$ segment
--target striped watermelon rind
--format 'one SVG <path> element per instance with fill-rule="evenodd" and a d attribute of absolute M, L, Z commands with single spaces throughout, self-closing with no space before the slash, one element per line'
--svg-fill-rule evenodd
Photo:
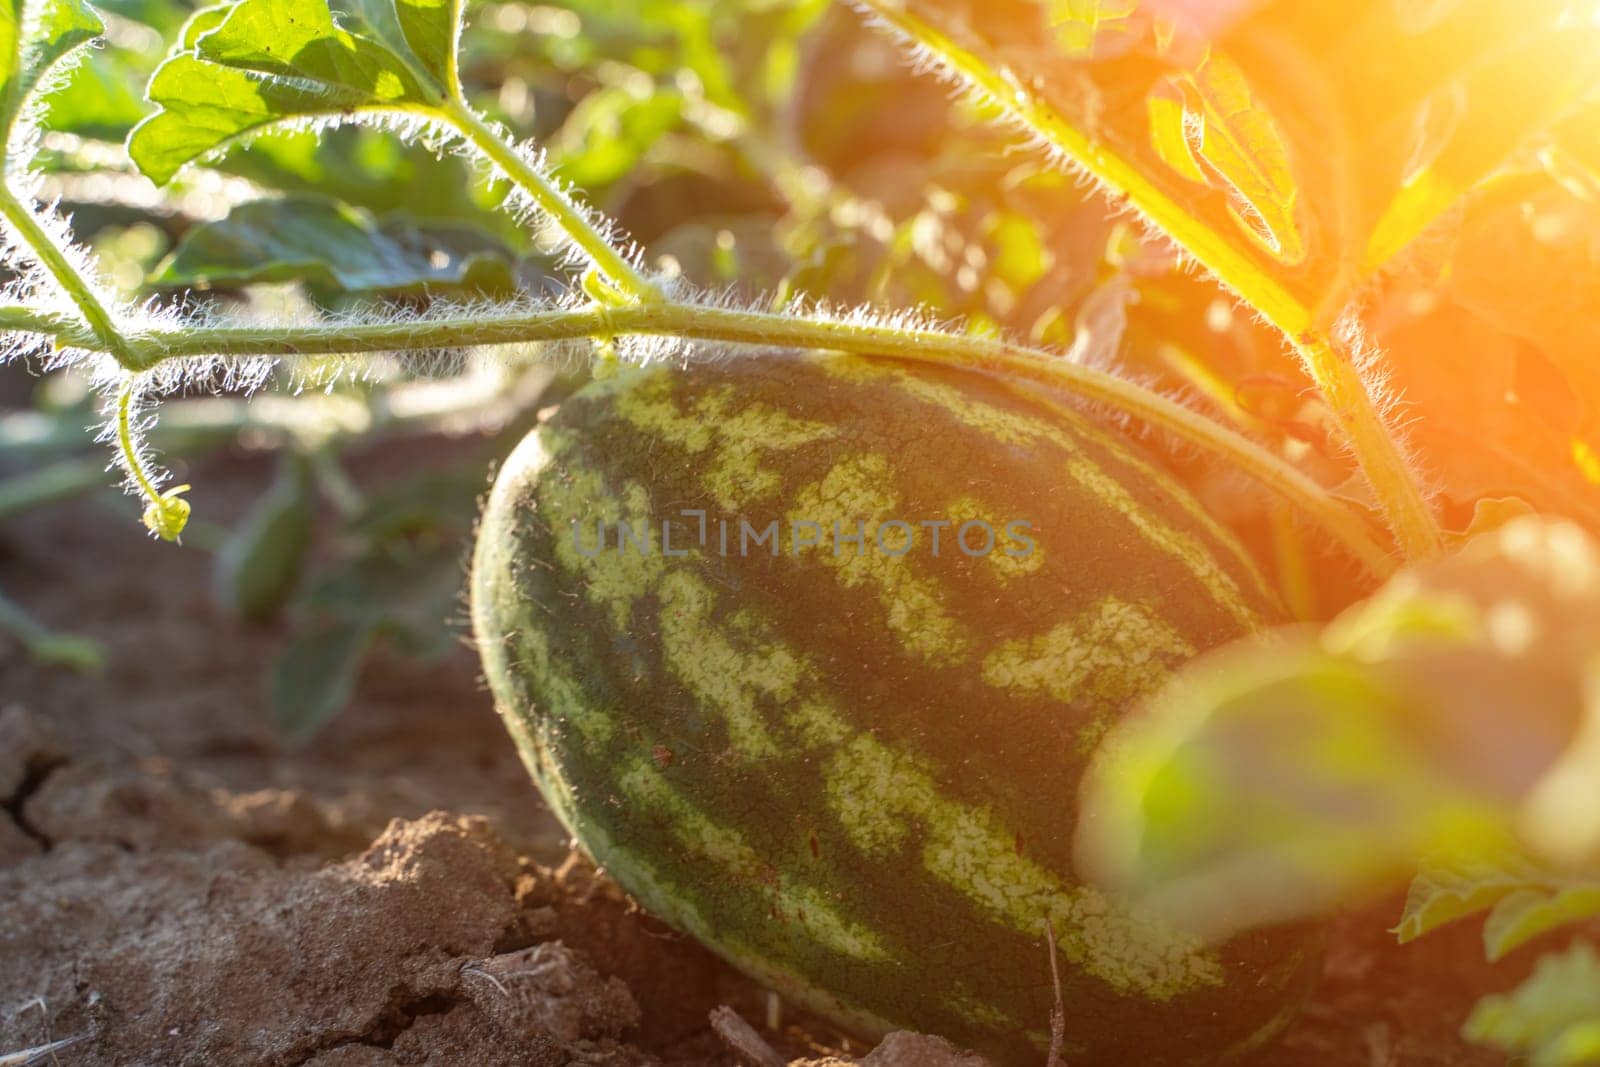
<path fill-rule="evenodd" d="M 1286 1020 L 1313 970 L 1313 939 L 1300 929 L 1257 930 L 1216 949 L 1194 943 L 1074 879 L 1071 855 L 1078 781 L 1101 733 L 1125 708 L 1194 654 L 1279 620 L 1278 603 L 1239 545 L 1137 447 L 1092 418 L 984 376 L 860 357 L 774 354 L 680 368 L 628 369 L 583 388 L 517 448 L 499 474 L 479 530 L 472 582 L 475 633 L 498 706 L 543 794 L 574 836 L 646 908 L 792 999 L 868 1036 L 901 1026 L 937 1033 L 1010 1062 L 1038 1062 L 1053 1000 L 1044 924 L 1052 925 L 1063 965 L 1069 1055 L 1097 1062 L 1178 1062 L 1255 1046 Z M 908 524 L 915 540 L 885 541 L 904 555 L 805 542 L 799 523 L 868 534 L 894 519 Z M 949 520 L 946 537 L 979 517 L 998 535 L 992 552 L 932 551 L 922 520 Z M 777 555 L 737 539 L 778 523 Z M 1032 552 L 1005 531 L 1023 521 Z M 636 535 L 624 549 L 613 543 L 622 522 Z"/>

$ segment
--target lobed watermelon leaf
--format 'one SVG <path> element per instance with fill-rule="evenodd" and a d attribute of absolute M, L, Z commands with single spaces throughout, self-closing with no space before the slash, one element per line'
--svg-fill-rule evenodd
<path fill-rule="evenodd" d="M 519 249 L 525 247 L 527 236 L 497 208 L 504 200 L 504 187 L 495 188 L 460 155 L 439 156 L 421 144 L 410 143 L 390 131 L 352 124 L 331 130 L 308 130 L 279 126 L 225 151 L 212 165 L 219 171 L 246 178 L 255 185 L 290 195 L 330 198 L 380 217 L 399 213 L 416 214 L 422 204 L 430 221 L 448 220 L 495 234 L 500 242 Z"/>
<path fill-rule="evenodd" d="M 1186 178 L 1201 181 L 1228 194 L 1231 213 L 1245 231 L 1281 263 L 1292 266 L 1305 260 L 1306 248 L 1296 210 L 1298 187 L 1290 162 L 1286 141 L 1268 106 L 1257 99 L 1242 68 L 1226 55 L 1215 51 L 1193 71 L 1171 76 L 1152 89 L 1151 136 L 1161 157 Z"/>
<path fill-rule="evenodd" d="M 323 0 L 238 0 L 197 12 L 184 28 L 175 52 L 152 76 L 147 96 L 160 107 L 129 134 L 128 150 L 136 165 L 158 185 L 171 179 L 181 166 L 241 136 L 281 122 L 347 116 L 360 112 L 412 115 L 434 111 L 459 89 L 455 79 L 455 47 L 460 4 L 391 0 L 360 0 L 352 11 L 338 12 Z"/>
<path fill-rule="evenodd" d="M 1400 921 L 1392 931 L 1402 945 L 1458 919 L 1481 913 L 1505 898 L 1525 888 L 1535 876 L 1532 872 L 1505 862 L 1465 862 L 1458 859 L 1436 857 L 1424 863 L 1410 885 Z"/>
<path fill-rule="evenodd" d="M 1592 487 L 1600 482 L 1600 414 L 1592 411 L 1593 383 L 1593 318 L 1572 302 L 1593 289 L 1596 247 L 1585 239 L 1594 222 L 1580 209 L 1552 203 L 1560 188 L 1495 191 L 1538 148 L 1547 174 L 1591 206 L 1600 196 L 1594 145 L 1600 32 L 1590 0 L 1534 5 L 1371 1 L 1333 10 L 1310 5 L 1201 5 L 1149 0 L 1121 16 L 1122 5 L 1063 4 L 1116 47 L 1090 55 L 1049 31 L 1062 15 L 1050 5 L 874 1 L 873 7 L 960 81 L 982 91 L 1037 139 L 1100 179 L 1282 330 L 1297 339 L 1314 336 L 1379 275 L 1407 282 L 1367 307 L 1368 338 L 1389 351 L 1392 380 L 1416 406 L 1415 455 L 1442 491 L 1447 528 L 1462 529 L 1478 497 L 1515 495 L 1600 528 Z M 1417 278 L 1423 290 L 1441 280 L 1456 301 L 1418 323 L 1407 300 Z M 1507 343 L 1463 325 L 1468 342 L 1431 340 L 1456 318 L 1476 314 L 1504 327 Z M 1274 135 L 1217 137 L 1213 164 L 1197 150 L 1208 132 L 1229 131 L 1231 115 Z M 1211 108 L 1204 97 L 1206 70 L 1232 66 L 1240 77 L 1221 77 Z M 1533 387 L 1572 395 L 1548 405 L 1526 400 Z M 1541 352 L 1511 351 L 1519 338 L 1532 339 Z M 1248 95 L 1248 110 L 1225 103 Z M 1508 261 L 1529 266 L 1507 275 Z"/>
<path fill-rule="evenodd" d="M 1563 926 L 1600 915 L 1600 878 L 1578 871 L 1558 869 L 1511 851 L 1492 860 L 1466 862 L 1438 856 L 1424 863 L 1412 883 L 1399 924 L 1393 930 L 1403 944 L 1461 918 L 1487 913 L 1483 930 L 1485 956 L 1495 962 L 1541 935 Z"/>
<path fill-rule="evenodd" d="M 1563 952 L 1541 958 L 1533 974 L 1512 992 L 1481 999 L 1464 1026 L 1461 1033 L 1470 1041 L 1500 1049 L 1511 1055 L 1523 1057 L 1534 1067 L 1575 1067 L 1600 1060 L 1600 958 L 1590 944 L 1577 943 Z"/>
<path fill-rule="evenodd" d="M 1494 905 L 1485 922 L 1484 939 L 1487 958 L 1494 962 L 1538 936 L 1571 922 L 1600 915 L 1600 885 L 1591 884 L 1550 888 L 1526 888 L 1505 896 Z"/>
<path fill-rule="evenodd" d="M 100 35 L 104 29 L 103 23 L 90 7 L 79 0 L 3 0 L 0 4 L 0 145 L 9 150 L 13 145 L 19 123 L 29 102 L 49 84 L 46 76 L 69 54 Z"/>
<path fill-rule="evenodd" d="M 453 291 L 508 293 L 516 289 L 511 253 L 491 235 L 466 225 L 416 222 L 400 217 L 377 219 L 329 199 L 301 195 L 275 200 L 251 201 L 234 207 L 224 219 L 194 227 L 184 237 L 153 282 L 156 286 L 237 286 L 260 282 L 306 281 L 352 293 L 411 293 Z"/>
<path fill-rule="evenodd" d="M 68 76 L 62 86 L 43 101 L 42 125 L 47 129 L 118 141 L 143 117 L 145 109 L 140 92 L 146 75 L 127 54 L 119 50 L 92 51 Z"/>

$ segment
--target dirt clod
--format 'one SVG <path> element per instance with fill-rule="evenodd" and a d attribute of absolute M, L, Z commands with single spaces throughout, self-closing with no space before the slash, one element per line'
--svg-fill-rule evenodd
<path fill-rule="evenodd" d="M 37 840 L 26 833 L 10 818 L 0 816 L 0 867 L 4 867 L 35 855 L 43 851 L 43 845 Z"/>
<path fill-rule="evenodd" d="M 268 788 L 238 794 L 222 789 L 213 789 L 211 799 L 229 822 L 232 831 L 239 839 L 282 857 L 311 854 L 333 855 L 359 848 L 362 842 L 359 834 L 336 823 L 321 804 L 301 791 Z"/>
<path fill-rule="evenodd" d="M 57 1013 L 56 1029 L 74 1029 L 93 995 L 115 1025 L 104 1026 L 95 1050 L 109 1062 L 220 1063 L 295 1063 L 338 1041 L 390 1041 L 418 1016 L 451 1003 L 461 957 L 485 955 L 514 918 L 511 858 L 479 821 L 434 815 L 412 822 L 395 822 L 361 857 L 310 872 L 279 870 L 267 856 L 233 840 L 198 851 L 137 850 L 98 841 L 75 841 L 0 875 L 0 896 L 20 901 L 0 926 L 6 957 L 34 959 L 53 979 L 46 991 L 17 988 L 28 976 L 8 968 L 6 997 L 41 991 Z M 49 893 L 28 892 L 27 874 L 48 878 Z"/>
<path fill-rule="evenodd" d="M 203 846 L 230 837 L 228 824 L 205 795 L 163 761 L 153 760 L 130 766 L 109 766 L 96 761 L 77 761 L 54 771 L 20 809 L 28 824 L 51 843 L 102 842 L 135 851 Z"/>
<path fill-rule="evenodd" d="M 51 840 L 30 821 L 23 809 L 53 772 L 67 760 L 67 752 L 48 723 L 20 705 L 0 706 L 0 867 L 47 850 Z"/>
<path fill-rule="evenodd" d="M 18 795 L 31 780 L 66 760 L 68 753 L 46 720 L 18 703 L 0 707 L 0 803 L 14 803 Z"/>
<path fill-rule="evenodd" d="M 472 962 L 462 968 L 462 987 L 471 1001 L 511 1040 L 551 1038 L 566 1042 L 603 1037 L 620 1037 L 623 1032 L 639 1025 L 640 1010 L 627 986 L 615 977 L 603 978 L 577 954 L 559 941 L 549 941 L 525 949 Z"/>
<path fill-rule="evenodd" d="M 794 1061 L 789 1067 L 992 1067 L 991 1062 L 978 1054 L 962 1050 L 942 1038 L 905 1031 L 899 1031 L 887 1034 L 875 1049 L 859 1060 L 844 1059 L 833 1057 L 817 1060 Z"/>
<path fill-rule="evenodd" d="M 720 986 L 729 972 L 700 946 L 639 911 L 634 903 L 611 881 L 574 853 L 553 868 L 538 867 L 519 883 L 518 894 L 530 924 L 538 926 L 537 940 L 558 940 L 582 954 L 599 972 L 620 978 L 648 1010 L 644 1010 L 636 1040 L 645 1047 L 671 1047 L 694 1034 L 706 1035 L 707 1012 L 725 998 Z"/>

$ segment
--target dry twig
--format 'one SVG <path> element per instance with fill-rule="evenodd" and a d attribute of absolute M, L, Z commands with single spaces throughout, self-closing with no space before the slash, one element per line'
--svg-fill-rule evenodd
<path fill-rule="evenodd" d="M 757 1031 L 731 1008 L 725 1005 L 712 1009 L 709 1018 L 712 1029 L 728 1047 L 753 1067 L 785 1067 L 785 1060 L 776 1053 Z"/>

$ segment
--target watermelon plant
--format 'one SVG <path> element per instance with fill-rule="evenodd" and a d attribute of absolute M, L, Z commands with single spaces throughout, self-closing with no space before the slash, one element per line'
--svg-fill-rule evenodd
<path fill-rule="evenodd" d="M 1600 291 L 1600 11 L 1592 0 L 1363 0 L 1355 4 L 1165 0 L 869 0 L 846 12 L 814 0 L 461 4 L 425 0 L 236 0 L 191 11 L 172 3 L 0 0 L 0 204 L 11 276 L 0 309 L 9 357 L 53 374 L 41 418 L 1 430 L 24 469 L 0 490 L 0 515 L 97 485 L 98 464 L 62 452 L 62 429 L 96 416 L 152 535 L 216 547 L 218 600 L 244 618 L 291 611 L 305 622 L 272 673 L 283 724 L 307 734 L 347 699 L 362 655 L 381 640 L 426 657 L 447 647 L 459 552 L 485 468 L 508 452 L 478 529 L 470 589 L 475 636 L 502 714 L 550 806 L 638 900 L 762 980 L 848 1027 L 932 1029 L 1012 1062 L 1239 1056 L 1285 1026 L 1315 970 L 1315 918 L 1418 871 L 1401 936 L 1487 909 L 1486 950 L 1497 957 L 1595 911 L 1594 594 L 1600 475 L 1593 293 Z M 1553 1064 L 1593 1059 L 1600 972 L 1579 943 L 1466 1023 L 1470 1038 Z M 282 452 L 277 481 L 234 531 L 211 529 L 156 460 L 248 438 Z M 441 428 L 475 440 L 459 465 L 370 496 L 345 472 L 346 449 Z M 40 655 L 88 667 L 94 652 L 0 599 L 0 624 Z M 310 553 L 316 495 L 332 501 L 341 534 L 332 564 Z M 946 85 L 907 76 L 895 48 Z"/>

